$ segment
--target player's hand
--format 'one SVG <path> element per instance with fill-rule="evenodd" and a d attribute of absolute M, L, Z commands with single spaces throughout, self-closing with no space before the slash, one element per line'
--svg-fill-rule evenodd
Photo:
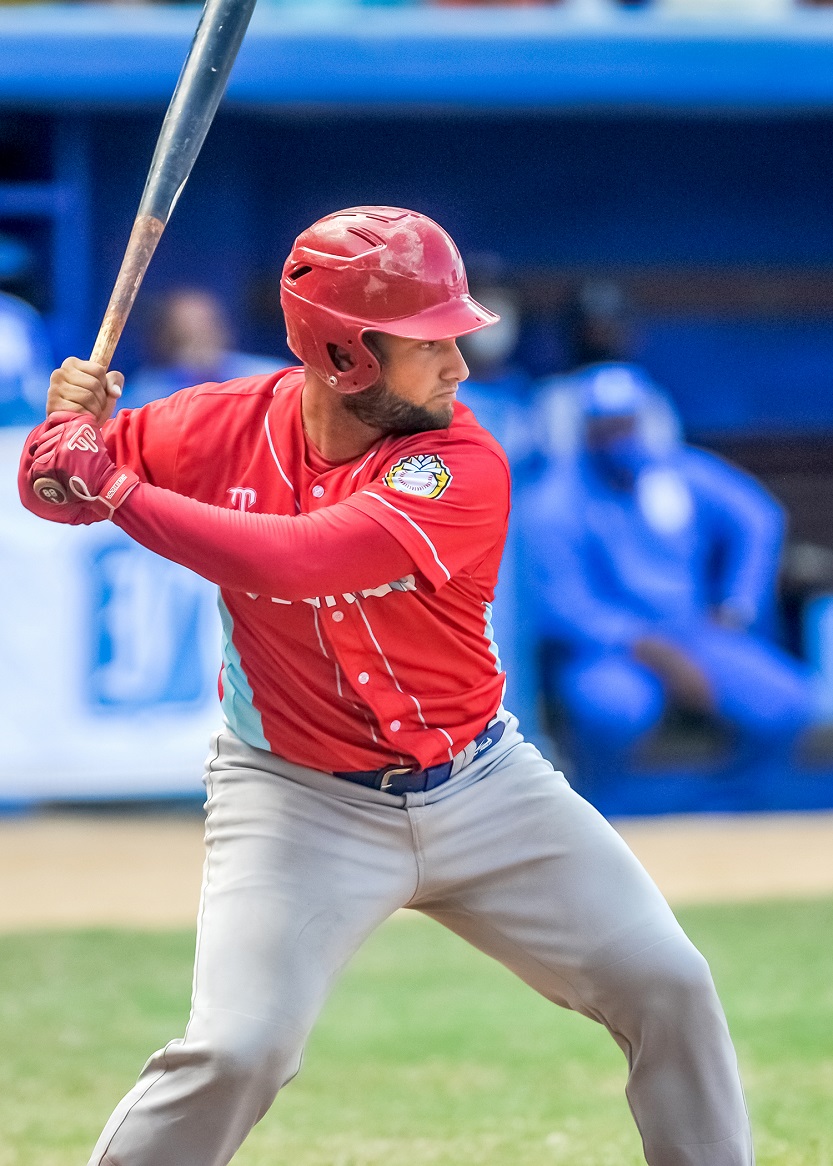
<path fill-rule="evenodd" d="M 107 372 L 100 364 L 74 357 L 69 357 L 51 375 L 47 401 L 47 416 L 59 412 L 65 412 L 89 415 L 99 424 L 109 419 L 121 394 L 124 383 L 123 374 L 117 371 Z"/>
<path fill-rule="evenodd" d="M 658 675 L 664 682 L 674 700 L 688 710 L 704 713 L 712 712 L 714 708 L 714 698 L 711 685 L 702 670 L 676 645 L 660 636 L 644 636 L 633 645 L 633 656 Z"/>
<path fill-rule="evenodd" d="M 38 445 L 38 440 L 43 434 L 49 422 L 45 420 L 28 435 L 21 454 L 18 475 L 18 489 L 21 502 L 25 508 L 39 517 L 58 523 L 72 525 L 87 525 L 103 520 L 105 516 L 94 513 L 88 505 L 75 501 L 68 501 L 62 505 L 55 505 L 45 501 L 36 494 L 33 488 L 32 465 Z"/>
<path fill-rule="evenodd" d="M 73 496 L 100 517 L 110 518 L 138 483 L 138 476 L 129 469 L 117 467 L 109 455 L 100 429 L 87 417 L 65 412 L 52 413 L 40 428 L 40 435 L 28 445 L 30 457 L 29 482 L 33 487 L 38 478 L 53 478 L 69 489 Z"/>

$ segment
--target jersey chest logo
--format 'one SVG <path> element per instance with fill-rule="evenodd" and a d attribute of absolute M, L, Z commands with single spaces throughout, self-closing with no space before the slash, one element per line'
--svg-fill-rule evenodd
<path fill-rule="evenodd" d="M 408 455 L 393 465 L 384 478 L 385 484 L 399 492 L 429 498 L 437 498 L 441 496 L 452 480 L 452 474 L 439 456 L 435 454 Z"/>
<path fill-rule="evenodd" d="M 244 487 L 234 487 L 227 490 L 227 494 L 230 499 L 230 503 L 232 507 L 244 512 L 251 509 L 255 504 L 257 496 L 255 489 Z"/>

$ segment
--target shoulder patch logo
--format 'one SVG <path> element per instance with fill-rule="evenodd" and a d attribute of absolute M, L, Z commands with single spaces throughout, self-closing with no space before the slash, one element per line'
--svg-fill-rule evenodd
<path fill-rule="evenodd" d="M 392 466 L 383 479 L 385 484 L 399 492 L 429 498 L 437 498 L 441 496 L 452 480 L 452 474 L 439 456 L 434 454 L 406 456 Z"/>

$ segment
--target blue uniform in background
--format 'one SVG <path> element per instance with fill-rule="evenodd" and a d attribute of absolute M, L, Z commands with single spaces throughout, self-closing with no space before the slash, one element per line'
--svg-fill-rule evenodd
<path fill-rule="evenodd" d="M 0 291 L 0 425 L 31 427 L 43 419 L 48 386 L 53 365 L 53 353 L 44 323 L 35 309 L 19 298 Z"/>
<path fill-rule="evenodd" d="M 563 451 L 521 502 L 521 524 L 528 578 L 533 589 L 537 637 L 549 647 L 546 682 L 550 694 L 564 709 L 580 743 L 594 755 L 616 759 L 656 726 L 669 706 L 669 678 L 640 659 L 639 642 L 657 637 L 683 656 L 707 681 L 714 713 L 747 743 L 768 748 L 789 744 L 811 716 L 811 687 L 804 669 L 771 640 L 776 578 L 785 522 L 779 505 L 752 478 L 713 455 L 684 445 L 667 417 L 668 403 L 637 369 L 622 365 L 595 366 L 559 385 L 561 417 L 573 415 L 576 425 L 572 451 L 564 432 L 556 436 Z"/>

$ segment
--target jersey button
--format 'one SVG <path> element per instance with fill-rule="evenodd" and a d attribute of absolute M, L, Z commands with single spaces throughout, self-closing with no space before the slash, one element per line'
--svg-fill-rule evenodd
<path fill-rule="evenodd" d="M 341 622 L 344 618 L 344 614 L 341 610 L 337 610 L 332 612 L 332 618 L 334 622 Z"/>
<path fill-rule="evenodd" d="M 358 682 L 363 685 L 368 683 L 370 678 L 368 672 L 361 672 L 358 676 Z"/>
<path fill-rule="evenodd" d="M 393 720 L 389 726 L 391 731 L 396 732 L 401 728 L 401 722 L 398 720 Z"/>
<path fill-rule="evenodd" d="M 319 498 L 323 496 L 325 492 L 324 486 L 317 484 L 312 487 L 311 493 L 315 498 Z"/>

